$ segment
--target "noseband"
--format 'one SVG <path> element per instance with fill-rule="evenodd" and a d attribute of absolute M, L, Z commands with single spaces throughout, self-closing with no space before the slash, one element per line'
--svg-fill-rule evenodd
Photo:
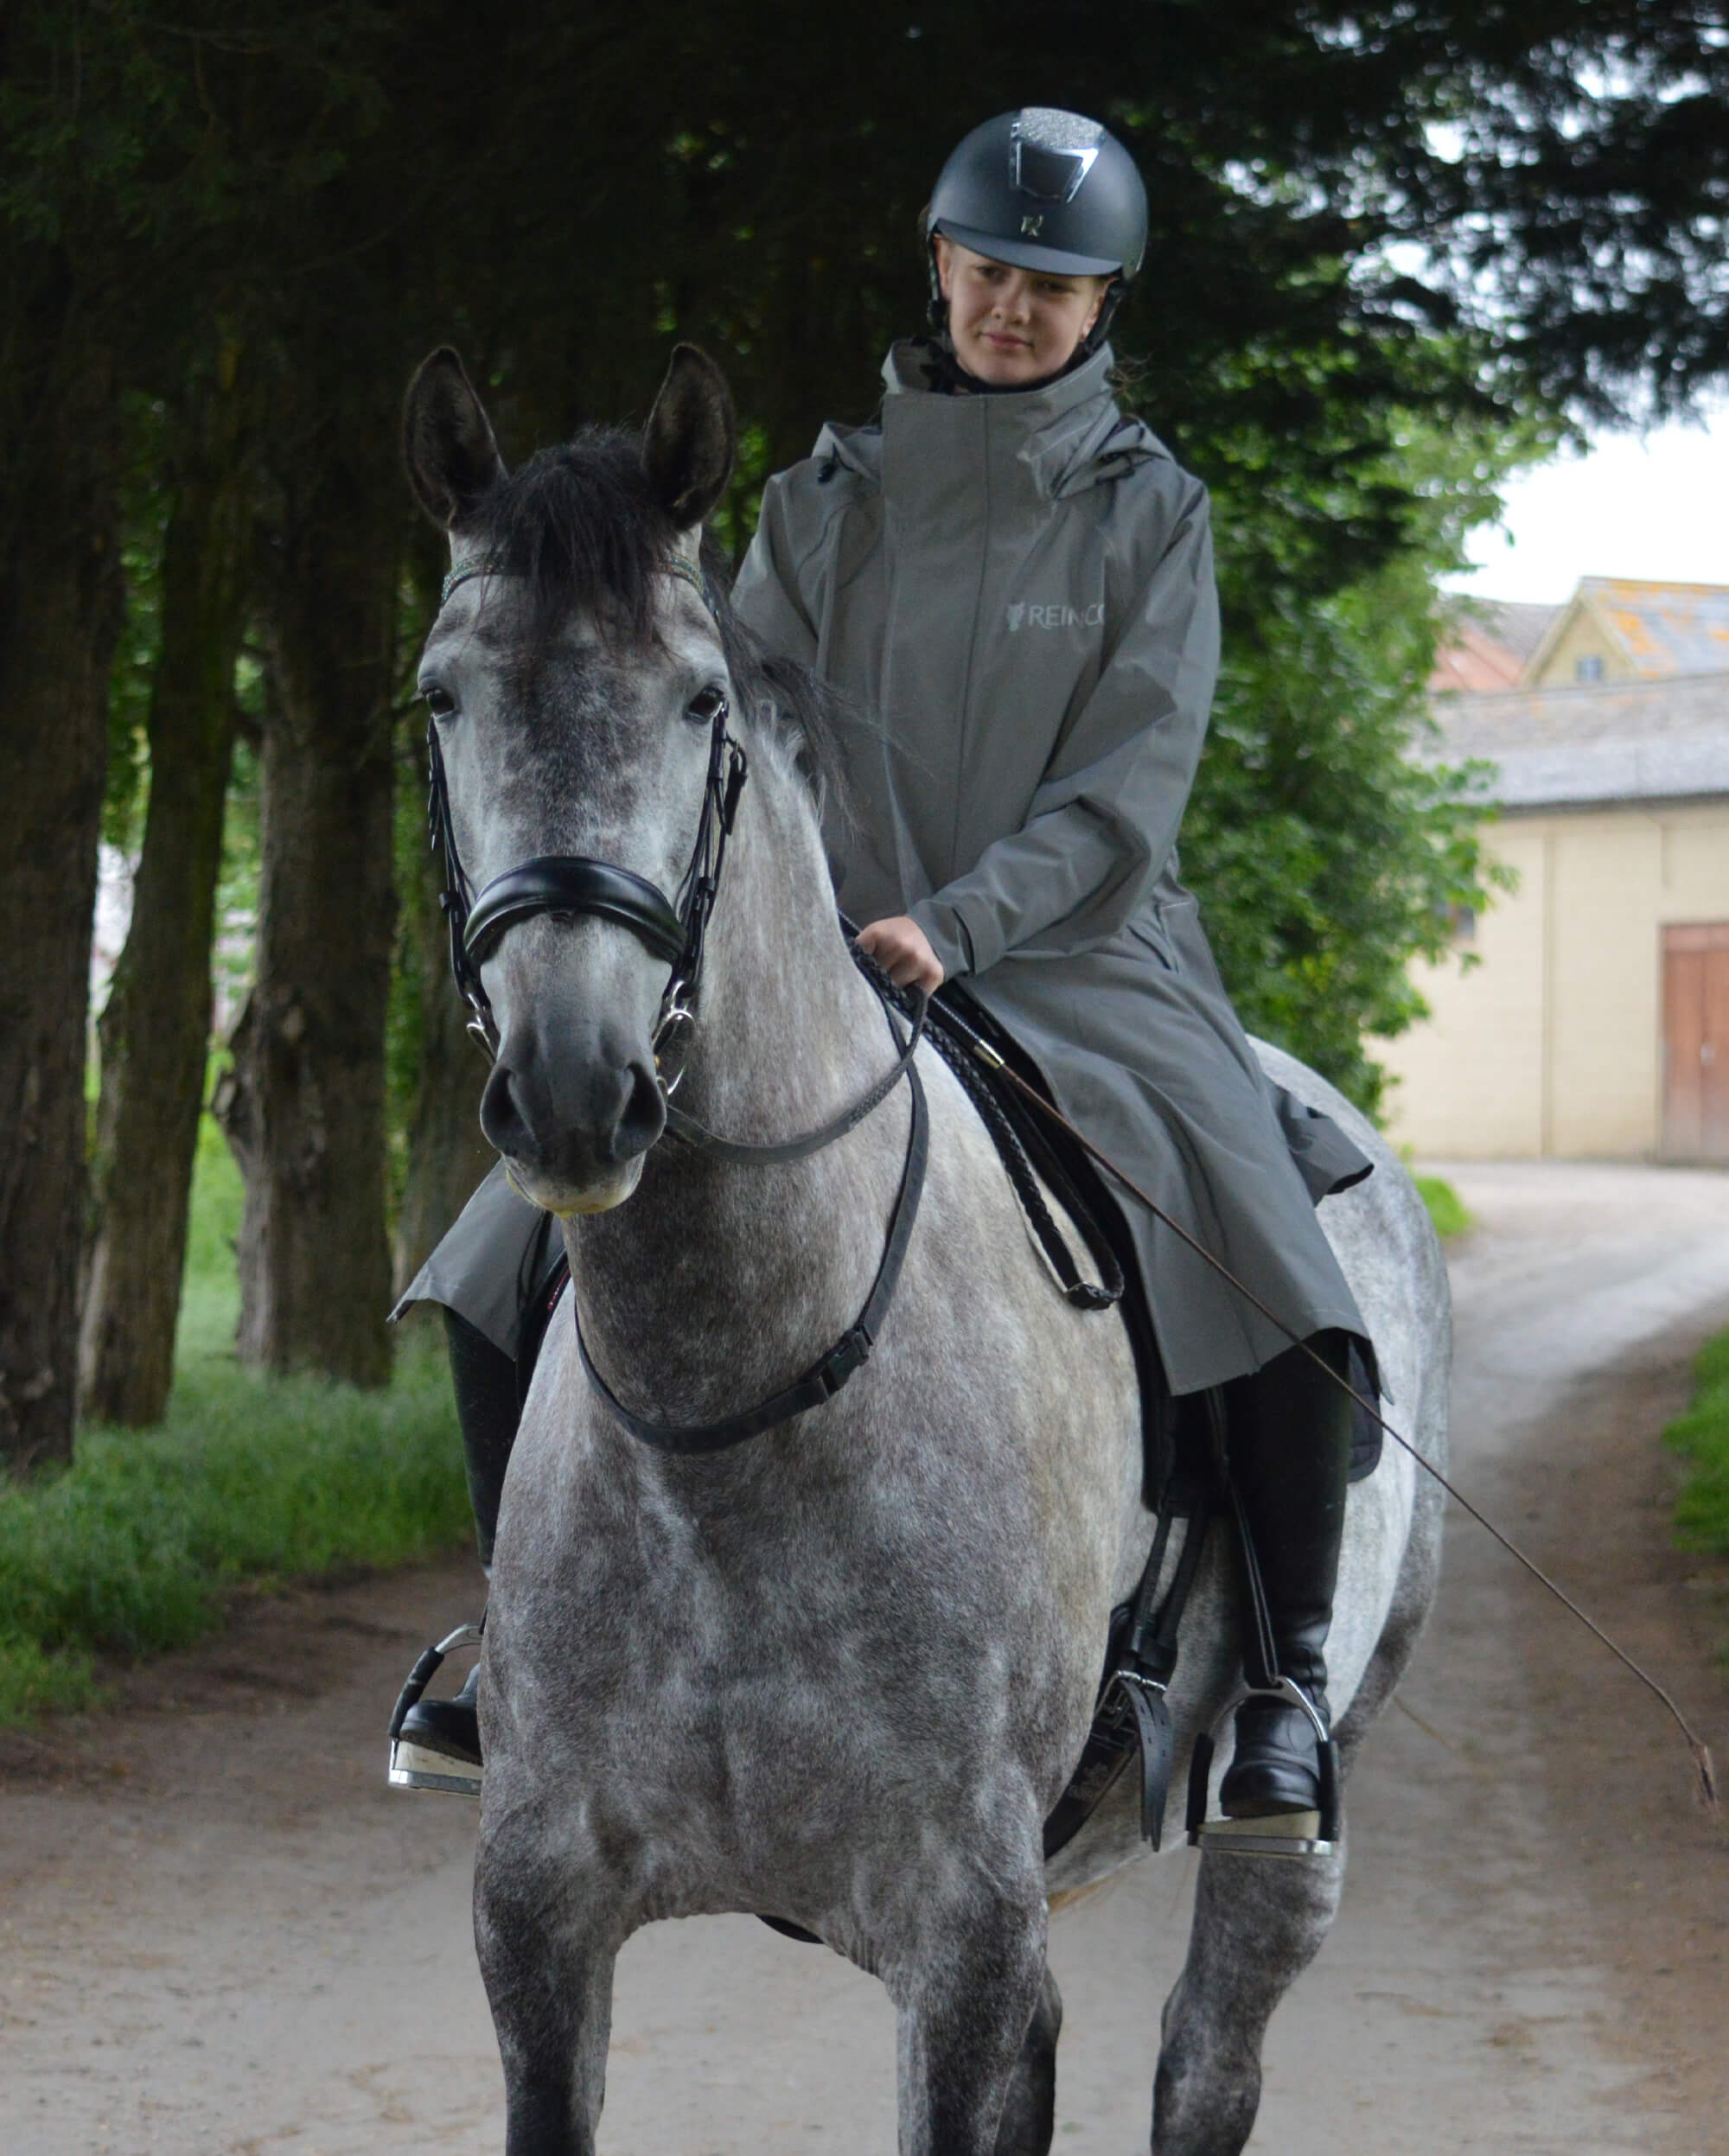
<path fill-rule="evenodd" d="M 894 1294 L 922 1196 L 928 1156 L 928 1111 L 915 1059 L 925 1025 L 925 998 L 914 989 L 908 1039 L 889 1070 L 837 1117 L 799 1138 L 769 1144 L 729 1140 L 705 1129 L 673 1104 L 680 1072 L 667 1075 L 667 1050 L 680 1030 L 692 1028 L 706 933 L 749 766 L 743 749 L 729 730 L 730 707 L 724 693 L 707 692 L 713 698 L 708 762 L 695 842 L 675 903 L 636 872 L 590 857 L 538 856 L 498 875 L 475 895 L 460 862 L 436 719 L 428 723 L 430 844 L 443 850 L 445 882 L 440 903 L 449 923 L 452 974 L 471 1014 L 469 1030 L 494 1060 L 501 1044 L 496 1022 L 479 974 L 487 956 L 509 927 L 539 915 L 592 915 L 625 926 L 670 967 L 652 1039 L 669 1133 L 711 1158 L 737 1164 L 770 1165 L 807 1158 L 857 1127 L 906 1077 L 912 1103 L 907 1155 L 877 1278 L 854 1324 L 800 1378 L 750 1411 L 701 1426 L 667 1426 L 635 1413 L 616 1398 L 590 1360 L 572 1300 L 578 1352 L 590 1384 L 619 1423 L 635 1438 L 661 1451 L 687 1454 L 722 1451 L 833 1398 L 868 1357 Z M 693 587 L 718 626 L 715 605 L 699 570 L 672 556 L 660 565 Z M 462 582 L 501 571 L 487 561 L 454 569 L 443 583 L 440 608 Z M 893 992 L 874 968 L 865 970 L 886 1007 L 895 1038 Z"/>

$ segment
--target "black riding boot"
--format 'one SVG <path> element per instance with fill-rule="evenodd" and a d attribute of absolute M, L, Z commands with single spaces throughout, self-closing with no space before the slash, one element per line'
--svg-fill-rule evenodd
<path fill-rule="evenodd" d="M 1324 1643 L 1330 1626 L 1352 1438 L 1352 1402 L 1326 1373 L 1295 1347 L 1226 1388 L 1228 1451 L 1264 1584 L 1279 1670 L 1305 1693 L 1326 1719 Z M 1316 1809 L 1319 1801 L 1317 1739 L 1301 1710 L 1277 1700 L 1247 1700 L 1235 1716 L 1235 1755 L 1222 1784 L 1221 1802 L 1228 1818 L 1253 1818 Z M 1316 1335 L 1308 1343 L 1340 1377 L 1348 1375 L 1349 1339 L 1342 1331 Z"/>
<path fill-rule="evenodd" d="M 475 1521 L 477 1547 L 482 1568 L 490 1568 L 504 1477 L 520 1417 L 519 1372 L 515 1362 L 458 1314 L 446 1308 L 443 1315 L 468 1486 Z M 457 1694 L 448 1699 L 422 1699 L 408 1710 L 400 1730 L 401 1741 L 478 1769 L 482 1765 L 477 1713 L 478 1662 Z"/>

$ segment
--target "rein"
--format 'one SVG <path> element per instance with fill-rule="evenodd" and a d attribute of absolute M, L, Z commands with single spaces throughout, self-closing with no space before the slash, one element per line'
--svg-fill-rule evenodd
<path fill-rule="evenodd" d="M 909 1037 L 888 1071 L 836 1117 L 795 1139 L 767 1143 L 729 1139 L 708 1130 L 673 1104 L 683 1068 L 665 1075 L 672 1043 L 692 1031 L 708 924 L 718 896 L 726 850 L 749 769 L 744 749 L 729 730 L 730 706 L 724 692 L 705 690 L 691 710 L 710 722 L 710 748 L 696 839 L 675 902 L 635 871 L 591 857 L 538 856 L 498 875 L 475 894 L 461 863 L 436 718 L 428 725 L 430 845 L 443 852 L 445 882 L 439 903 L 449 922 L 451 974 L 471 1013 L 469 1030 L 494 1061 L 501 1045 L 497 1024 L 479 972 L 488 955 L 511 927 L 538 915 L 593 915 L 628 928 L 671 968 L 651 1038 L 668 1134 L 697 1152 L 732 1165 L 771 1166 L 806 1159 L 848 1134 L 879 1107 L 904 1077 L 911 1088 L 912 1114 L 906 1158 L 876 1279 L 857 1320 L 801 1376 L 752 1409 L 705 1425 L 667 1426 L 633 1412 L 616 1398 L 590 1359 L 572 1295 L 577 1350 L 590 1384 L 616 1420 L 637 1439 L 665 1451 L 688 1455 L 726 1449 L 832 1399 L 868 1358 L 896 1288 L 923 1190 L 928 1156 L 928 1110 L 915 1061 L 926 1025 L 927 998 L 914 990 Z M 718 627 L 715 602 L 699 571 L 674 555 L 660 565 L 693 587 Z M 464 581 L 504 572 L 488 558 L 452 569 L 441 589 L 440 608 Z M 866 973 L 889 1015 L 890 1037 L 896 1044 L 894 990 L 871 968 Z"/>
<path fill-rule="evenodd" d="M 660 1423 L 628 1409 L 615 1395 L 590 1359 L 573 1298 L 572 1306 L 579 1357 L 590 1386 L 628 1433 L 654 1449 L 676 1455 L 709 1454 L 728 1449 L 833 1399 L 869 1357 L 896 1291 L 919 1208 L 928 1159 L 928 1113 L 922 1081 L 909 1059 L 916 1044 L 916 1037 L 890 1075 L 891 1082 L 904 1072 L 909 1081 L 912 1112 L 905 1165 L 886 1233 L 883 1258 L 864 1304 L 854 1324 L 800 1378 L 750 1409 L 704 1424 L 679 1426 Z M 801 1158 L 796 1150 L 782 1157 Z M 806 1142 L 805 1153 L 817 1149 Z"/>
<path fill-rule="evenodd" d="M 1452 1482 L 1382 1416 L 1378 1408 L 1274 1312 L 1259 1295 L 1179 1223 L 1155 1199 L 1024 1079 L 986 1041 L 951 1011 L 944 1017 L 981 1063 L 1024 1096 L 1041 1115 L 1063 1130 L 1092 1158 L 1273 1324 L 1389 1437 L 1449 1496 L 1605 1648 L 1668 1711 L 1688 1745 L 1697 1774 L 1700 1799 L 1707 1812 L 1717 1814 L 1719 1801 L 1714 1764 L 1708 1746 L 1696 1733 L 1670 1693 L 1607 1634 L 1537 1563 L 1458 1489 Z"/>

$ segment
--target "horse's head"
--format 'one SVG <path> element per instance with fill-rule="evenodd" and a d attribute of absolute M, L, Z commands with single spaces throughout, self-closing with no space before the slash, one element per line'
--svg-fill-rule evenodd
<path fill-rule="evenodd" d="M 459 909 L 480 898 L 464 954 L 472 998 L 495 1033 L 495 1062 L 482 1097 L 482 1126 L 526 1196 L 559 1214 L 603 1211 L 628 1197 L 666 1119 L 654 1041 L 688 909 L 683 885 L 719 811 L 712 781 L 732 689 L 718 625 L 705 597 L 698 558 L 703 522 L 729 481 L 735 448 L 731 402 L 719 370 L 691 347 L 679 348 L 642 437 L 596 429 L 507 474 L 488 418 L 454 351 L 434 352 L 407 392 L 405 456 L 417 499 L 450 535 L 452 571 L 420 665 L 419 687 L 431 712 L 436 805 L 439 770 L 450 807 L 444 833 Z"/>

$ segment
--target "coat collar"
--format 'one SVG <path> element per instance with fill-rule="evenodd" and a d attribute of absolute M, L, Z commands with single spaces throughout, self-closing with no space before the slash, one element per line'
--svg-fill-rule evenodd
<path fill-rule="evenodd" d="M 1074 371 L 1029 389 L 977 396 L 941 387 L 927 343 L 906 340 L 893 346 L 882 370 L 887 392 L 879 424 L 867 428 L 826 427 L 816 448 L 818 461 L 832 458 L 881 488 L 890 499 L 911 510 L 935 489 L 952 498 L 957 488 L 987 493 L 994 514 L 1017 498 L 1028 506 L 1065 497 L 1120 475 L 1132 465 L 1170 454 L 1143 424 L 1120 412 L 1107 381 L 1113 357 L 1107 346 Z"/>

